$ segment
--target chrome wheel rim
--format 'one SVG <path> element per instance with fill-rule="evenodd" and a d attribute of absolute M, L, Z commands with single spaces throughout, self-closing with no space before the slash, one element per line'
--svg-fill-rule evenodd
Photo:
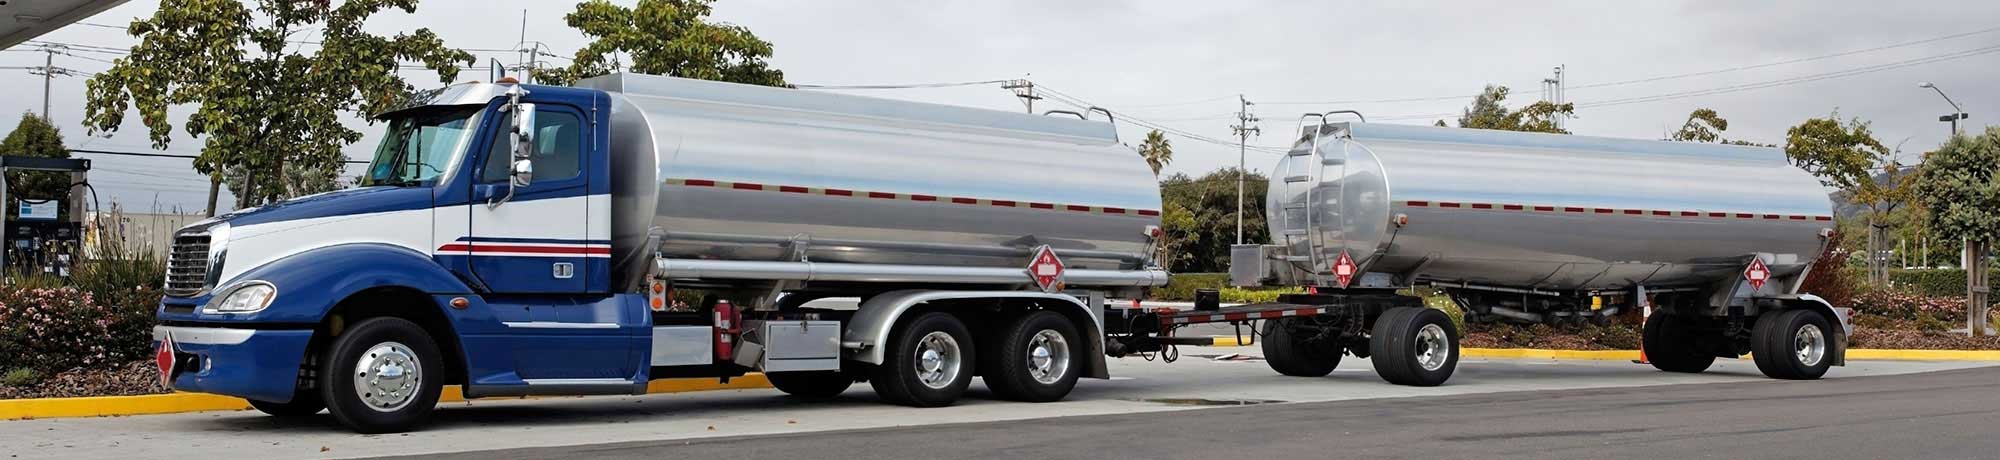
<path fill-rule="evenodd" d="M 1794 338 L 1794 347 L 1795 355 L 1799 362 L 1806 366 L 1816 366 L 1825 356 L 1826 341 L 1823 333 L 1817 325 L 1807 324 L 1799 329 Z"/>
<path fill-rule="evenodd" d="M 960 347 L 951 335 L 942 331 L 935 331 L 921 337 L 914 352 L 915 358 L 914 363 L 916 374 L 920 383 L 932 389 L 945 389 L 958 379 L 962 362 Z"/>
<path fill-rule="evenodd" d="M 1041 384 L 1054 384 L 1065 377 L 1070 363 L 1069 346 L 1061 334 L 1053 330 L 1045 329 L 1037 332 L 1031 339 L 1026 353 L 1030 376 Z"/>
<path fill-rule="evenodd" d="M 1443 329 L 1435 324 L 1427 324 L 1418 331 L 1415 340 L 1415 356 L 1420 366 L 1427 371 L 1435 371 L 1443 367 L 1452 354 L 1448 337 Z"/>
<path fill-rule="evenodd" d="M 368 349 L 357 361 L 355 367 L 354 385 L 355 395 L 371 409 L 381 412 L 392 412 L 402 409 L 414 401 L 421 388 L 422 368 L 420 361 L 409 347 L 397 342 L 384 342 Z"/>

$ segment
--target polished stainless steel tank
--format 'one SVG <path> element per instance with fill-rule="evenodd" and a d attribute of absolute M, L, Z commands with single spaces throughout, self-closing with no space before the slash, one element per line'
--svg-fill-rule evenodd
<path fill-rule="evenodd" d="M 1428 280 L 1552 291 L 1695 285 L 1738 275 L 1753 253 L 1773 253 L 1772 274 L 1781 277 L 1803 271 L 1820 253 L 1823 231 L 1834 227 L 1829 191 L 1808 173 L 1789 164 L 1779 149 L 1755 147 L 1369 123 L 1331 123 L 1303 129 L 1301 139 L 1278 163 L 1269 186 L 1267 213 L 1280 260 L 1325 286 L 1343 250 L 1359 267 L 1359 273 L 1404 284 Z"/>
<path fill-rule="evenodd" d="M 610 92 L 613 245 L 616 279 L 629 282 L 644 273 L 645 252 L 657 249 L 669 258 L 758 261 L 796 261 L 972 267 L 1023 267 L 1034 247 L 1050 244 L 1072 269 L 1130 270 L 1149 264 L 1150 227 L 1159 225 L 1161 202 L 1153 172 L 1134 151 L 1119 144 L 1111 123 L 799 90 L 630 74 L 616 74 L 585 80 L 576 85 Z M 646 246 L 650 232 L 661 236 L 658 246 Z"/>

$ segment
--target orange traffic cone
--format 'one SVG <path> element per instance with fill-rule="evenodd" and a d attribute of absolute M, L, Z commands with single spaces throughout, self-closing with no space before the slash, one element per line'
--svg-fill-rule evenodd
<path fill-rule="evenodd" d="M 1640 357 L 1632 362 L 1639 364 L 1650 364 L 1649 360 L 1646 354 L 1644 340 L 1644 334 L 1642 332 L 1640 352 Z M 1643 332 L 1644 325 L 1649 318 L 1651 313 L 1650 302 L 1647 302 L 1648 299 L 1640 299 L 1644 304 L 1642 307 L 1642 330 Z"/>

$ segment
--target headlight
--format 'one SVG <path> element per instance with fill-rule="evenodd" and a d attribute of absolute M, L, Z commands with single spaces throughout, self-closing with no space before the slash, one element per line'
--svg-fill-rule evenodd
<path fill-rule="evenodd" d="M 267 307 L 275 297 L 276 293 L 275 287 L 269 283 L 258 281 L 253 281 L 240 286 L 232 290 L 218 302 L 212 302 L 209 307 L 203 310 L 208 313 L 246 313 L 260 311 Z"/>

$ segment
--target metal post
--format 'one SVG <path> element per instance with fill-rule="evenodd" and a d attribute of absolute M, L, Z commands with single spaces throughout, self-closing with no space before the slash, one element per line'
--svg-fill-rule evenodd
<path fill-rule="evenodd" d="M 51 83 L 54 72 L 53 59 L 55 52 L 54 48 L 45 48 L 45 65 L 43 68 L 44 86 L 43 109 L 41 113 L 42 118 L 46 121 L 52 120 L 49 114 L 50 104 Z"/>
<path fill-rule="evenodd" d="M 1253 134 L 1260 134 L 1260 129 L 1250 125 L 1259 120 L 1248 111 L 1248 107 L 1255 104 L 1246 100 L 1243 95 L 1239 94 L 1239 110 L 1236 114 L 1239 123 L 1231 126 L 1232 130 L 1239 138 L 1239 156 L 1237 201 L 1236 220 L 1236 244 L 1244 244 L 1244 215 L 1247 175 L 1246 157 L 1247 147 L 1247 138 Z"/>

